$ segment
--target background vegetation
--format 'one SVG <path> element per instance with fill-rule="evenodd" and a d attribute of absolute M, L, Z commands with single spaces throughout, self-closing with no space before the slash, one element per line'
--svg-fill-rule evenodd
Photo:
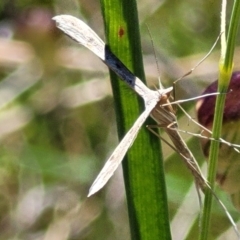
<path fill-rule="evenodd" d="M 0 142 L 0 239 L 129 239 L 129 231 L 121 169 L 119 169 L 109 184 L 97 195 L 86 199 L 88 189 L 107 157 L 117 144 L 115 118 L 107 68 L 92 54 L 58 32 L 51 17 L 58 14 L 71 14 L 83 19 L 102 37 L 104 30 L 98 1 L 16 1 L 2 0 L 0 6 Z M 219 32 L 219 22 L 220 6 L 218 1 L 171 1 L 160 2 L 155 0 L 143 1 L 138 2 L 142 42 L 146 74 L 149 86 L 153 88 L 158 85 L 157 77 L 159 76 L 146 23 L 150 28 L 159 61 L 161 78 L 164 86 L 171 86 L 173 81 L 188 71 L 208 52 Z M 191 175 L 176 154 L 164 144 L 163 149 L 165 157 L 170 214 L 173 239 L 195 239 L 198 232 L 198 220 L 199 206 Z M 192 75 L 176 85 L 176 98 L 183 99 L 198 95 L 203 91 L 204 87 L 217 78 L 219 53 L 217 47 L 211 56 Z M 212 239 L 234 239 L 227 218 L 215 203 L 211 234 Z M 186 140 L 200 163 L 203 163 L 199 140 L 186 135 Z M 182 117 L 179 110 L 180 128 L 189 131 L 198 131 L 194 124 Z M 228 197 L 223 192 L 218 192 L 236 219 L 239 215 L 232 206 Z M 194 102 L 184 105 L 190 112 L 191 116 L 195 117 Z M 126 87 L 126 97 L 132 94 Z M 239 65 L 236 53 L 235 68 Z"/>

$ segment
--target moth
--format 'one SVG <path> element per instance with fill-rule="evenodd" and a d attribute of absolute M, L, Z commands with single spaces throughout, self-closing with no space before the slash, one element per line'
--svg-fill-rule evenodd
<path fill-rule="evenodd" d="M 170 87 L 165 89 L 161 88 L 157 90 L 151 90 L 137 77 L 113 54 L 109 48 L 91 28 L 82 21 L 70 15 L 60 15 L 53 18 L 56 22 L 57 27 L 61 30 L 68 36 L 74 40 L 87 48 L 96 55 L 130 87 L 144 100 L 145 109 L 138 118 L 108 159 L 90 188 L 88 196 L 92 195 L 101 189 L 109 180 L 123 159 L 126 153 L 134 141 L 141 127 L 149 115 L 156 121 L 159 126 L 164 127 L 166 132 L 169 136 L 173 144 L 173 148 L 178 152 L 194 177 L 196 185 L 204 192 L 204 188 L 209 188 L 212 192 L 217 200 L 221 205 L 226 213 L 235 230 L 238 235 L 238 231 L 234 222 L 225 207 L 215 194 L 204 177 L 194 156 L 182 138 L 178 131 L 178 125 L 176 116 L 169 100 L 170 94 L 174 88 Z"/>
<path fill-rule="evenodd" d="M 149 115 L 156 121 L 159 126 L 165 127 L 165 130 L 174 144 L 175 149 L 181 156 L 195 178 L 196 183 L 202 190 L 206 186 L 207 182 L 201 172 L 197 162 L 180 135 L 177 130 L 178 126 L 176 117 L 173 109 L 168 99 L 173 87 L 165 89 L 151 90 L 138 78 L 132 74 L 122 62 L 112 53 L 108 47 L 89 26 L 77 18 L 67 15 L 62 15 L 52 18 L 57 22 L 57 27 L 63 31 L 67 35 L 76 41 L 89 49 L 94 53 L 111 69 L 124 81 L 139 95 L 143 98 L 145 105 L 145 111 L 140 115 L 131 128 L 119 144 L 107 161 L 105 165 L 90 188 L 88 197 L 100 190 L 107 182 L 111 177 L 123 159 L 130 146 L 131 146 L 145 120 Z"/>

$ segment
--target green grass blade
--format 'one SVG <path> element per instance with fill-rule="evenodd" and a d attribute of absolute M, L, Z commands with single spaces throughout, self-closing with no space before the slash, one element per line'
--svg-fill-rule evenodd
<path fill-rule="evenodd" d="M 222 46 L 223 51 L 221 57 L 219 67 L 219 71 L 218 92 L 226 93 L 228 91 L 228 87 L 232 73 L 233 63 L 233 58 L 236 39 L 239 24 L 240 12 L 240 1 L 236 0 L 234 4 L 229 27 L 227 41 L 227 46 Z M 205 197 L 203 213 L 201 228 L 201 232 L 200 239 L 208 239 L 211 218 L 212 200 L 212 193 L 207 189 Z M 221 94 L 217 96 L 216 102 L 214 119 L 213 126 L 213 138 L 217 139 L 221 137 L 222 121 L 226 94 Z M 219 142 L 213 140 L 211 143 L 209 158 L 208 179 L 210 185 L 214 189 L 215 178 L 217 170 L 219 146 Z"/>
<path fill-rule="evenodd" d="M 168 206 L 165 186 L 165 182 L 161 149 L 159 145 L 159 140 L 154 136 L 143 126 L 139 134 L 123 163 L 124 180 L 125 182 L 131 233 L 132 239 L 171 239 L 168 215 Z M 135 1 L 119 0 L 101 0 L 107 41 L 111 49 L 123 62 L 132 71 L 140 78 L 144 80 L 144 75 L 141 51 L 139 29 L 137 10 Z M 116 111 L 118 129 L 120 140 L 143 110 L 143 101 L 136 97 L 135 93 L 131 92 L 125 84 L 119 80 L 113 72 L 110 72 Z"/>

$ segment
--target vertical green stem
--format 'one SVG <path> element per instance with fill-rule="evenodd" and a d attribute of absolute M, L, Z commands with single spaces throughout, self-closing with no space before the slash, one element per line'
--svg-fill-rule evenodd
<path fill-rule="evenodd" d="M 159 140 L 154 136 L 143 126 L 138 136 L 123 162 L 123 168 L 130 224 L 131 234 L 132 239 L 150 240 L 157 239 L 171 239 L 168 215 L 168 208 L 165 184 L 163 165 L 161 150 L 159 146 Z M 134 0 L 101 0 L 107 42 L 111 49 L 128 68 L 136 74 L 139 78 L 144 80 L 144 75 L 141 51 L 139 28 L 136 1 Z M 119 138 L 121 139 L 142 111 L 144 106 L 142 100 L 136 97 L 136 94 L 127 89 L 126 85 L 120 81 L 114 73 L 110 72 L 116 111 Z"/>
<path fill-rule="evenodd" d="M 218 92 L 223 93 L 227 93 L 228 87 L 232 73 L 233 63 L 233 58 L 236 39 L 238 29 L 240 13 L 240 0 L 235 0 L 231 17 L 228 34 L 227 41 L 227 46 L 223 45 L 221 57 L 219 65 L 219 71 Z M 201 229 L 200 240 L 208 239 L 211 218 L 212 198 L 212 193 L 207 189 L 206 191 L 204 205 L 202 220 Z M 221 94 L 217 96 L 215 108 L 215 112 L 212 133 L 213 131 L 213 138 L 218 139 L 221 137 L 222 121 L 226 94 Z M 214 189 L 215 179 L 217 170 L 219 146 L 219 142 L 213 140 L 211 143 L 209 158 L 208 181 L 213 190 Z M 222 17 L 226 16 L 222 13 Z M 221 42 L 224 44 L 224 41 Z M 221 22 L 225 22 L 225 20 Z M 222 10 L 225 11 L 225 9 Z"/>

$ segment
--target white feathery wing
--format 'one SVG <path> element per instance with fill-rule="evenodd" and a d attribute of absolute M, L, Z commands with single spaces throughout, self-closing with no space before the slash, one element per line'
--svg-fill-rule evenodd
<path fill-rule="evenodd" d="M 144 99 L 145 105 L 145 110 L 139 117 L 132 127 L 128 132 L 110 157 L 107 161 L 105 165 L 91 187 L 88 196 L 90 196 L 101 189 L 106 183 L 113 174 L 117 167 L 118 167 L 127 151 L 132 144 L 140 128 L 146 119 L 158 103 L 162 96 L 172 91 L 172 87 L 165 89 L 161 89 L 157 91 L 154 91 L 150 89 L 138 78 L 131 73 L 126 67 L 108 48 L 105 44 L 98 36 L 90 27 L 80 20 L 74 17 L 67 15 L 62 15 L 52 18 L 57 22 L 57 27 L 63 31 L 67 35 L 76 41 L 89 49 L 94 53 L 110 68 L 123 80 L 137 93 Z"/>

